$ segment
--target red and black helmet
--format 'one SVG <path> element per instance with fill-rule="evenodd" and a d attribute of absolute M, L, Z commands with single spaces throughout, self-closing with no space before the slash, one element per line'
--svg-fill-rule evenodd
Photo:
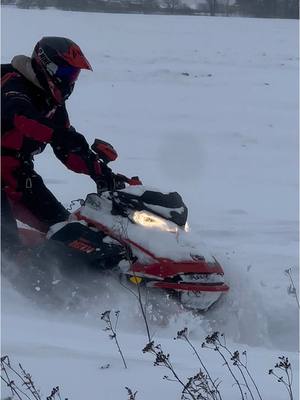
<path fill-rule="evenodd" d="M 32 56 L 32 65 L 41 86 L 49 93 L 56 103 L 61 104 L 69 97 L 73 90 L 75 83 L 79 75 L 81 69 L 85 69 L 92 70 L 92 67 L 82 52 L 79 46 L 69 39 L 61 37 L 43 37 L 35 46 Z"/>

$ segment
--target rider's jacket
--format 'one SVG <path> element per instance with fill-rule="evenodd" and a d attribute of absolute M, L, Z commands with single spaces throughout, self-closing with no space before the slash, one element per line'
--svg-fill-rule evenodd
<path fill-rule="evenodd" d="M 13 59 L 12 64 L 5 64 L 1 66 L 1 161 L 2 187 L 10 197 L 21 198 L 24 188 L 20 187 L 18 178 L 24 169 L 33 170 L 33 156 L 42 152 L 49 143 L 57 158 L 73 171 L 93 176 L 101 173 L 99 163 L 96 162 L 95 155 L 90 149 L 85 137 L 71 127 L 65 105 L 58 106 L 53 104 L 38 82 L 31 67 L 30 59 L 24 56 L 16 56 L 24 57 L 15 64 L 23 67 L 15 68 Z"/>

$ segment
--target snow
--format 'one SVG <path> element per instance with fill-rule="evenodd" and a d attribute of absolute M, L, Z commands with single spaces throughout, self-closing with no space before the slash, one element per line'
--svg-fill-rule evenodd
<path fill-rule="evenodd" d="M 82 72 L 75 91 L 68 103 L 70 118 L 77 130 L 84 133 L 90 143 L 97 137 L 111 142 L 118 151 L 119 159 L 111 165 L 114 170 L 129 176 L 138 175 L 145 184 L 167 191 L 178 191 L 189 208 L 189 224 L 194 235 L 203 241 L 224 267 L 231 290 L 214 309 L 201 316 L 194 316 L 190 312 L 170 313 L 170 321 L 151 321 L 150 328 L 155 340 L 170 354 L 176 368 L 183 379 L 197 372 L 198 362 L 183 342 L 172 341 L 176 332 L 186 326 L 213 376 L 221 378 L 223 399 L 239 399 L 240 395 L 215 352 L 199 348 L 205 336 L 215 330 L 225 333 L 231 349 L 247 350 L 249 366 L 265 399 L 282 400 L 288 398 L 284 388 L 267 373 L 281 355 L 286 354 L 292 362 L 294 374 L 294 397 L 298 396 L 298 311 L 295 298 L 288 294 L 289 281 L 283 270 L 290 267 L 298 290 L 298 54 L 298 21 L 288 20 L 106 14 L 27 10 L 2 7 L 2 62 L 8 62 L 16 54 L 31 54 L 34 43 L 43 35 L 69 36 L 80 45 L 93 66 L 94 72 Z M 151 400 L 154 392 L 157 399 L 180 399 L 180 387 L 161 378 L 169 372 L 152 365 L 152 357 L 141 352 L 147 341 L 142 319 L 135 298 L 114 281 L 103 282 L 101 302 L 94 304 L 86 315 L 36 308 L 12 289 L 4 278 L 2 282 L 2 354 L 8 354 L 15 363 L 20 361 L 33 376 L 43 395 L 49 394 L 52 386 L 59 385 L 64 396 L 72 400 L 104 398 L 113 400 L 126 398 L 125 386 L 138 390 L 137 399 Z M 50 188 L 65 205 L 95 190 L 93 183 L 86 177 L 71 173 L 62 166 L 49 148 L 36 158 L 36 167 Z M 129 368 L 125 371 L 113 342 L 109 340 L 98 315 L 107 309 L 120 310 L 119 337 Z M 2 397 L 10 393 L 3 385 Z M 107 369 L 98 368 L 108 363 L 112 366 Z"/>

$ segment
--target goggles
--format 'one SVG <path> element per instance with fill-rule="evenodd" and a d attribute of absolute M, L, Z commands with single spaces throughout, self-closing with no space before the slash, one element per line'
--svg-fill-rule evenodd
<path fill-rule="evenodd" d="M 80 68 L 78 68 L 70 66 L 58 66 L 58 67 L 53 76 L 53 77 L 59 81 L 64 83 L 69 84 L 75 83 L 78 77 L 80 72 Z"/>

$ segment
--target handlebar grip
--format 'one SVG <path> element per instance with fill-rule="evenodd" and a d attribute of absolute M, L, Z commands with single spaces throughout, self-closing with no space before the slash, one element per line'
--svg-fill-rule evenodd
<path fill-rule="evenodd" d="M 128 184 L 132 186 L 141 185 L 142 185 L 142 183 L 138 176 L 135 176 L 128 179 Z"/>
<path fill-rule="evenodd" d="M 95 139 L 93 144 L 92 144 L 91 148 L 106 164 L 110 162 L 115 160 L 118 156 L 117 152 L 111 144 L 102 140 L 98 139 Z"/>

